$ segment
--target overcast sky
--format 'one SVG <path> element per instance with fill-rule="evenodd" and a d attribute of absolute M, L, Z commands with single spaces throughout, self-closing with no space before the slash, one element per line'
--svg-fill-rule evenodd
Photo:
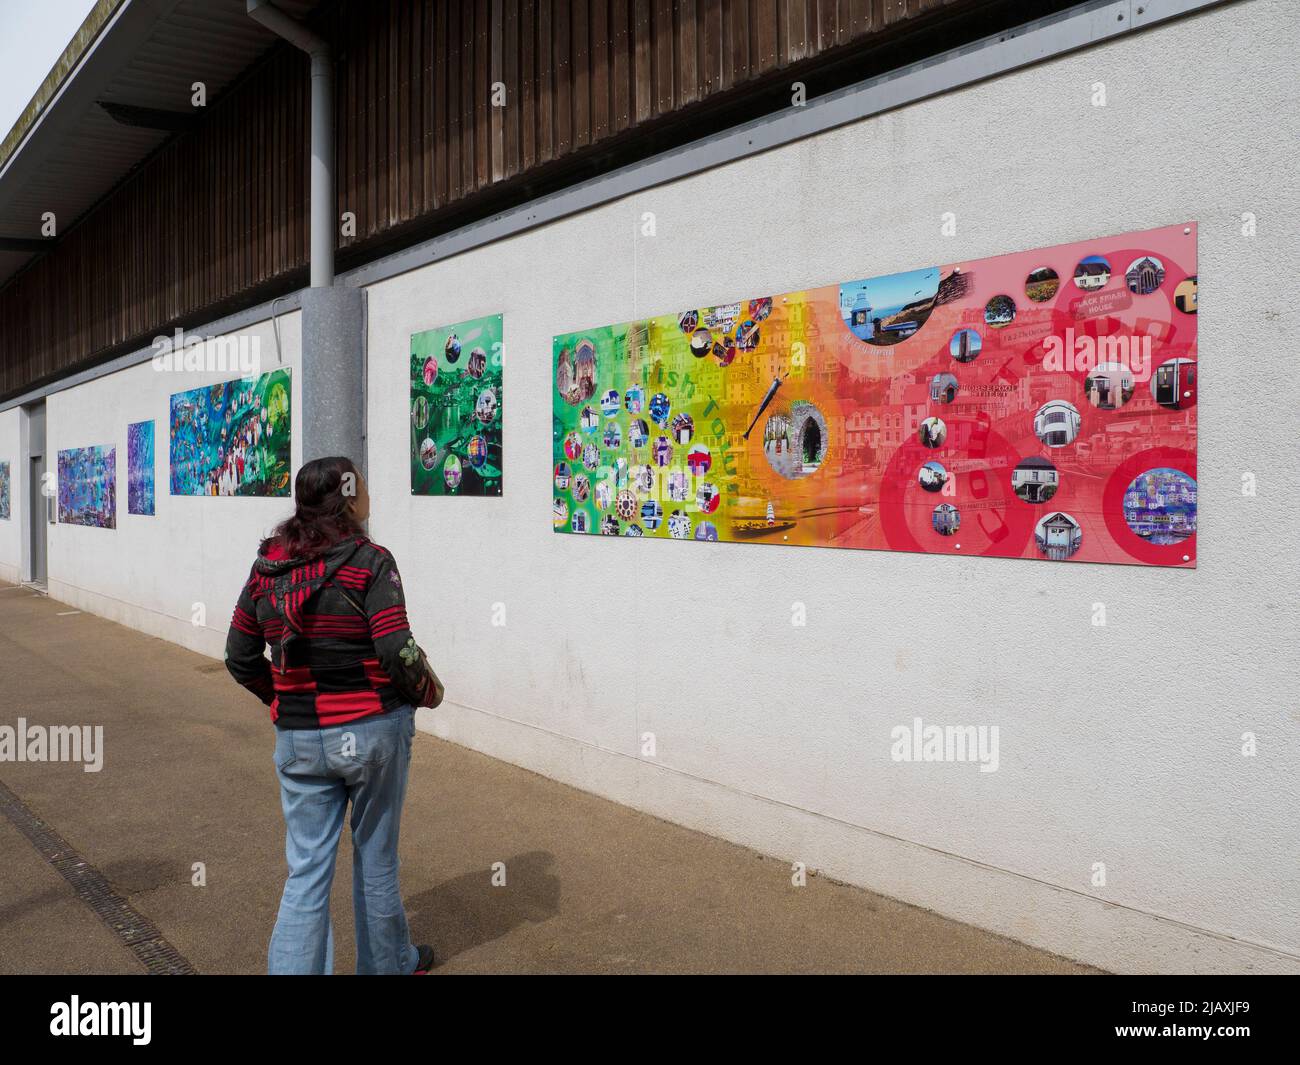
<path fill-rule="evenodd" d="M 94 4 L 96 0 L 0 0 L 0 141 L 6 136 Z"/>

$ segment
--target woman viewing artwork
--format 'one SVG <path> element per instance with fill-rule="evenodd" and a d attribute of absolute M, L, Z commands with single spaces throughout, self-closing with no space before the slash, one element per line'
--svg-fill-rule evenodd
<path fill-rule="evenodd" d="M 349 808 L 354 857 L 353 888 L 358 974 L 424 974 L 434 965 L 433 947 L 412 944 L 398 883 L 398 838 L 415 726 L 414 707 L 440 705 L 444 689 L 409 629 L 402 582 L 392 554 L 369 539 L 364 528 L 371 507 L 366 482 L 349 458 L 314 459 L 301 468 L 295 482 L 296 510 L 261 546 L 234 611 L 225 653 L 231 676 L 268 705 L 276 728 L 275 762 L 285 820 L 288 875 L 267 957 L 271 974 L 324 974 L 333 972 L 333 939 L 328 902 L 343 822 Z"/>

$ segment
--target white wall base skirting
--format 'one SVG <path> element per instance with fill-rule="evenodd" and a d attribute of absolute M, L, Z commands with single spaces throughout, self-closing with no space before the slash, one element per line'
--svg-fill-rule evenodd
<path fill-rule="evenodd" d="M 174 643 L 194 652 L 222 660 L 224 656 L 226 630 L 193 625 L 189 618 L 179 618 L 77 587 L 51 578 L 48 582 L 48 594 L 52 599 L 133 629 L 148 635 Z M 222 622 L 228 621 L 228 617 L 222 616 Z"/>
<path fill-rule="evenodd" d="M 683 773 L 652 761 L 593 746 L 553 732 L 450 701 L 436 710 L 421 709 L 416 720 L 423 731 L 671 822 L 789 861 L 802 861 L 810 870 L 1052 952 L 1118 973 L 1271 974 L 1300 973 L 1300 958 L 1283 950 L 1243 940 L 946 853 Z"/>
<path fill-rule="evenodd" d="M 0 563 L 0 581 L 12 584 L 18 584 L 21 580 L 20 568 L 16 565 L 4 563 Z"/>
<path fill-rule="evenodd" d="M 945 852 L 750 793 L 477 708 L 450 702 L 435 710 L 421 709 L 417 719 L 422 731 L 643 812 L 786 861 L 802 861 L 810 871 L 905 902 L 1045 950 L 1119 973 L 1300 973 L 1300 958 L 1281 949 L 1237 938 Z M 216 659 L 223 657 L 225 633 L 52 580 L 48 592 L 54 600 Z"/>

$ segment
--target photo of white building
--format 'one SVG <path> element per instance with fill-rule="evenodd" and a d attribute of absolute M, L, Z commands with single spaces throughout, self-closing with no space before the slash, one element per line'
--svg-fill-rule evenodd
<path fill-rule="evenodd" d="M 1065 400 L 1052 400 L 1040 407 L 1034 418 L 1034 431 L 1039 440 L 1050 447 L 1061 447 L 1072 443 L 1078 435 L 1080 424 L 1080 415 L 1078 409 Z"/>
<path fill-rule="evenodd" d="M 1038 548 L 1048 559 L 1059 560 L 1067 559 L 1077 552 L 1082 543 L 1082 530 L 1076 520 L 1071 516 L 1063 512 L 1056 512 L 1038 521 L 1035 530 L 1035 537 Z"/>
<path fill-rule="evenodd" d="M 1015 496 L 1025 502 L 1035 504 L 1046 502 L 1055 495 L 1059 484 L 1059 473 L 1051 463 L 1041 458 L 1030 458 L 1019 463 L 1012 472 L 1011 481 Z"/>

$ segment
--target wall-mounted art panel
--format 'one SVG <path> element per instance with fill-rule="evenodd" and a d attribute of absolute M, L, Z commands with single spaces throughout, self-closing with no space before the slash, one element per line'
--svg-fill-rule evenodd
<path fill-rule="evenodd" d="M 0 520 L 10 520 L 11 516 L 11 467 L 9 462 L 0 462 Z"/>
<path fill-rule="evenodd" d="M 128 424 L 127 430 L 128 482 L 128 514 L 151 516 L 155 514 L 155 425 L 153 421 Z"/>
<path fill-rule="evenodd" d="M 227 496 L 289 496 L 291 484 L 291 372 L 285 367 L 251 378 L 230 381 L 170 396 L 170 478 L 172 495 Z"/>
<path fill-rule="evenodd" d="M 57 463 L 58 521 L 62 523 L 116 529 L 116 449 L 110 446 L 93 446 L 58 451 Z"/>
<path fill-rule="evenodd" d="M 1191 223 L 701 308 L 556 336 L 553 349 L 553 526 L 565 532 L 1176 566 L 1196 564 L 1197 228 Z"/>
<path fill-rule="evenodd" d="M 503 401 L 502 315 L 495 315 L 411 335 L 410 361 L 411 481 L 413 495 L 501 495 L 503 486 L 502 427 Z"/>

